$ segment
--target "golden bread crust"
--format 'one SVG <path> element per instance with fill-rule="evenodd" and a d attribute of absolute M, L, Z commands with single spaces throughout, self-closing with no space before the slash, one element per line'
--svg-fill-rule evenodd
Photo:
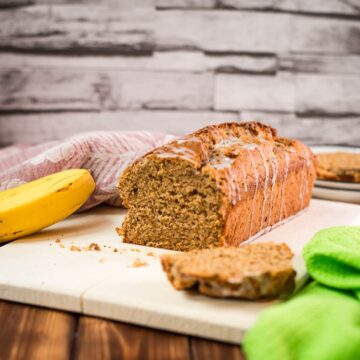
<path fill-rule="evenodd" d="M 315 177 L 315 157 L 307 146 L 296 140 L 287 139 L 278 137 L 275 129 L 257 122 L 247 123 L 225 123 L 206 127 L 153 150 L 139 159 L 127 169 L 120 180 L 119 188 L 125 206 L 129 206 L 128 193 L 124 190 L 127 177 L 139 163 L 153 159 L 160 161 L 181 161 L 192 167 L 194 171 L 213 180 L 221 194 L 220 214 L 223 225 L 221 233 L 216 246 L 237 246 L 246 240 L 267 230 L 299 212 L 308 206 L 310 200 Z M 125 229 L 125 242 L 133 242 L 127 237 Z"/>

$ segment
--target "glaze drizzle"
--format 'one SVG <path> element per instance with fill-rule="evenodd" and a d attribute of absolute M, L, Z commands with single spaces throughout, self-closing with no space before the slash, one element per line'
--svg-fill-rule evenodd
<path fill-rule="evenodd" d="M 268 220 L 267 226 L 269 226 L 271 221 L 272 207 L 273 200 L 273 196 L 274 188 L 276 183 L 278 172 L 278 165 L 277 158 L 272 149 L 270 152 L 269 150 L 270 156 L 270 162 L 272 166 L 272 180 L 271 184 L 272 184 L 271 188 L 270 201 L 270 207 L 269 211 Z"/>
<path fill-rule="evenodd" d="M 255 163 L 252 153 L 249 149 L 248 152 L 248 153 L 253 167 L 255 179 L 255 192 L 253 197 L 252 202 L 250 217 L 249 233 L 249 237 L 251 237 L 252 231 L 253 219 L 255 203 L 257 193 L 258 189 L 258 184 L 259 176 Z"/>
<path fill-rule="evenodd" d="M 289 152 L 284 152 L 285 164 L 285 173 L 284 178 L 282 183 L 281 196 L 281 200 L 280 217 L 280 221 L 282 220 L 282 216 L 284 200 L 284 196 L 285 184 L 287 179 L 289 167 L 290 157 L 288 153 Z"/>
<path fill-rule="evenodd" d="M 262 159 L 262 162 L 264 166 L 265 172 L 265 179 L 263 193 L 263 203 L 262 207 L 261 216 L 260 229 L 264 228 L 263 227 L 263 224 L 264 212 L 267 199 L 267 190 L 269 178 L 269 168 L 263 153 L 260 147 L 256 148 L 259 152 Z"/>

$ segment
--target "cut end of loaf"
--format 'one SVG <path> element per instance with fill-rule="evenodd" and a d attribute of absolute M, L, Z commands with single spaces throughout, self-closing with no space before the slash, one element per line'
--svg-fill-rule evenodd
<path fill-rule="evenodd" d="M 178 250 L 188 250 L 196 248 L 207 248 L 222 245 L 219 243 L 224 221 L 220 215 L 220 193 L 213 179 L 208 176 L 204 176 L 186 162 L 176 158 L 170 159 L 160 159 L 155 156 L 151 156 L 143 159 L 136 163 L 131 172 L 124 178 L 120 187 L 123 200 L 129 211 L 125 221 L 122 227 L 124 235 L 124 241 L 136 244 Z"/>

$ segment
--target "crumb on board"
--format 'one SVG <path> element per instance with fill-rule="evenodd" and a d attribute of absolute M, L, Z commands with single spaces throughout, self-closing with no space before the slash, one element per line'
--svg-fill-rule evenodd
<path fill-rule="evenodd" d="M 101 260 L 100 258 L 98 262 L 101 263 L 105 262 L 105 258 L 101 258 Z"/>
<path fill-rule="evenodd" d="M 134 252 L 141 252 L 141 250 L 136 248 L 131 248 L 130 250 Z"/>
<path fill-rule="evenodd" d="M 60 243 L 61 241 L 58 237 L 55 241 L 56 243 Z"/>
<path fill-rule="evenodd" d="M 96 243 L 91 243 L 89 247 L 89 251 L 90 250 L 100 251 L 101 250 L 100 246 Z"/>
<path fill-rule="evenodd" d="M 91 243 L 91 244 L 85 247 L 84 246 L 84 250 L 89 251 L 99 251 L 101 250 L 100 246 L 96 243 Z"/>
<path fill-rule="evenodd" d="M 62 248 L 64 248 L 66 247 L 62 244 L 58 245 Z"/>
<path fill-rule="evenodd" d="M 118 252 L 118 249 L 115 248 L 113 251 L 114 252 Z"/>
<path fill-rule="evenodd" d="M 147 262 L 144 262 L 137 258 L 130 267 L 137 268 L 145 266 L 149 265 L 148 264 Z"/>
<path fill-rule="evenodd" d="M 77 246 L 73 245 L 71 245 L 70 250 L 72 251 L 76 251 L 80 252 L 81 250 L 81 248 Z"/>
<path fill-rule="evenodd" d="M 147 252 L 146 255 L 148 256 L 155 257 L 155 254 L 152 252 Z"/>

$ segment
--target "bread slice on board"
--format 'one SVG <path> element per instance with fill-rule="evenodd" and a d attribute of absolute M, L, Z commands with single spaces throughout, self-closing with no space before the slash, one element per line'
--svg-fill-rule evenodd
<path fill-rule="evenodd" d="M 203 294 L 216 297 L 227 297 L 248 299 L 252 300 L 266 298 L 274 298 L 290 294 L 295 289 L 295 272 L 291 266 L 292 253 L 286 244 L 260 243 L 246 245 L 236 248 L 222 248 L 195 250 L 186 253 L 166 254 L 161 257 L 162 266 L 169 280 L 176 289 L 181 290 L 194 288 Z"/>

